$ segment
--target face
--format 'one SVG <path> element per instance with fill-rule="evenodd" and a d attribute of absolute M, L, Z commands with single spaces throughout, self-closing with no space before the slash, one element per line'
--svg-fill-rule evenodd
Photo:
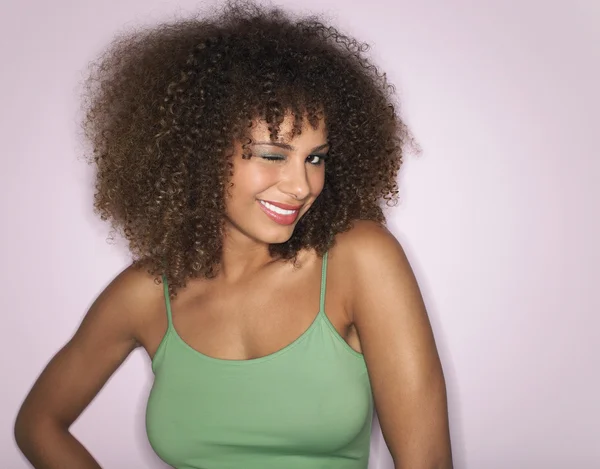
<path fill-rule="evenodd" d="M 323 189 L 325 173 L 325 159 L 328 150 L 326 129 L 322 120 L 315 131 L 306 120 L 301 133 L 290 140 L 290 132 L 293 126 L 293 117 L 288 114 L 280 127 L 280 139 L 276 142 L 271 142 L 266 122 L 259 120 L 254 123 L 250 136 L 253 142 L 249 147 L 252 152 L 252 157 L 246 160 L 242 158 L 241 144 L 236 145 L 233 160 L 233 175 L 231 181 L 233 185 L 225 199 L 226 207 L 227 230 L 230 234 L 239 235 L 259 243 L 272 244 L 285 242 L 292 236 L 295 226 L 310 208 Z"/>

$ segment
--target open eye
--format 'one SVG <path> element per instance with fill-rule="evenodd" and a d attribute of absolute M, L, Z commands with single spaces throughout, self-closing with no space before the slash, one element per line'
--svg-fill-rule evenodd
<path fill-rule="evenodd" d="M 313 154 L 315 155 L 311 155 L 307 158 L 312 165 L 321 165 L 326 159 L 327 155 L 325 154 Z"/>

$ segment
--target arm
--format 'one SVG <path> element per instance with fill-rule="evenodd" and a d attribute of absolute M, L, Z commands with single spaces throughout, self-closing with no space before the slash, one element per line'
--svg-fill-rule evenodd
<path fill-rule="evenodd" d="M 432 331 L 418 286 L 402 247 L 388 230 L 371 222 L 360 222 L 348 234 L 356 239 L 351 253 L 354 290 L 352 301 L 353 321 L 358 332 L 368 369 L 382 432 L 397 469 L 452 469 L 452 463 L 445 384 L 443 374 Z"/>
<path fill-rule="evenodd" d="M 99 465 L 81 443 L 70 434 L 69 428 L 100 390 L 109 378 L 136 346 L 136 331 L 138 319 L 156 289 L 152 279 L 143 272 L 130 267 L 123 272 L 101 293 L 88 312 L 74 336 L 52 359 L 36 381 L 21 407 L 15 423 L 15 439 L 22 452 L 36 469 L 99 469 Z"/>

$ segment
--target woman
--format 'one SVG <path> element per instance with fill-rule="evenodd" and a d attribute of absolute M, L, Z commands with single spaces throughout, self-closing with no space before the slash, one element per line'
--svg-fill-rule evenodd
<path fill-rule="evenodd" d="M 396 178 L 408 133 L 392 106 L 391 87 L 364 55 L 365 46 L 312 18 L 295 20 L 280 11 L 246 4 L 231 4 L 213 17 L 179 22 L 120 37 L 97 63 L 88 82 L 85 128 L 93 149 L 91 158 L 97 169 L 95 208 L 127 238 L 134 260 L 96 299 L 75 335 L 50 362 L 23 403 L 14 428 L 19 447 L 36 468 L 99 468 L 91 454 L 68 432 L 71 425 L 134 348 L 143 347 L 152 360 L 155 379 L 147 407 L 147 431 L 152 446 L 162 459 L 175 468 L 367 468 L 373 402 L 396 468 L 445 469 L 452 467 L 444 379 L 422 298 L 402 248 L 386 228 L 380 202 L 397 198 Z"/>

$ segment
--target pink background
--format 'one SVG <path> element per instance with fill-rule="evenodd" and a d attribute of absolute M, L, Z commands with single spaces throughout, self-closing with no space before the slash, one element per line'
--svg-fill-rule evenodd
<path fill-rule="evenodd" d="M 597 0 L 565 1 L 427 1 L 357 0 L 350 9 L 348 0 L 284 0 L 288 8 L 327 11 L 343 28 L 374 45 L 373 55 L 397 85 L 403 111 L 423 149 L 422 157 L 408 157 L 402 176 L 402 204 L 390 212 L 389 226 L 406 248 L 421 285 L 435 331 L 447 378 L 455 467 L 474 469 L 535 468 L 600 468 L 600 389 L 598 341 L 600 330 L 600 203 L 600 158 L 596 137 L 600 122 L 600 4 Z M 0 345 L 0 372 L 3 394 L 0 404 L 0 467 L 10 469 L 29 467 L 12 442 L 12 423 L 21 400 L 52 354 L 70 337 L 95 296 L 129 261 L 122 244 L 106 244 L 108 228 L 91 214 L 91 169 L 77 159 L 82 147 L 77 133 L 78 87 L 85 66 L 121 27 L 157 21 L 177 12 L 186 13 L 198 5 L 192 0 L 169 2 L 156 0 L 52 1 L 3 0 L 0 10 L 0 103 L 2 244 L 0 280 L 4 315 Z M 144 403 L 152 381 L 148 358 L 136 350 L 72 429 L 105 467 L 164 468 L 150 450 L 143 430 Z M 372 438 L 371 468 L 393 469 L 392 461 L 376 426 Z"/>

